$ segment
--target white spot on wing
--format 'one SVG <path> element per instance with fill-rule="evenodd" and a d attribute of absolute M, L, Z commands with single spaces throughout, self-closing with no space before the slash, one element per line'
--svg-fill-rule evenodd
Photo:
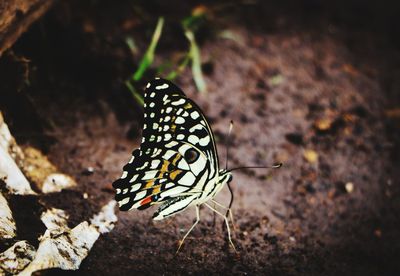
<path fill-rule="evenodd" d="M 165 187 L 166 189 L 174 186 L 175 184 L 171 182 L 170 182 L 168 183 L 167 183 Z"/>
<path fill-rule="evenodd" d="M 172 137 L 172 135 L 168 133 L 167 132 L 164 136 L 164 141 L 169 141 Z"/>
<path fill-rule="evenodd" d="M 155 169 L 159 166 L 160 162 L 160 160 L 153 160 L 151 164 L 151 168 L 154 169 Z"/>
<path fill-rule="evenodd" d="M 131 178 L 129 182 L 131 183 L 135 181 L 138 177 L 138 174 L 135 175 Z"/>
<path fill-rule="evenodd" d="M 150 81 L 148 84 L 147 82 L 146 88 L 150 88 L 151 85 Z"/>
<path fill-rule="evenodd" d="M 170 86 L 166 83 L 165 83 L 162 85 L 156 86 L 156 90 L 159 90 L 168 88 Z"/>
<path fill-rule="evenodd" d="M 167 148 L 171 148 L 179 144 L 177 143 L 179 142 L 173 141 L 170 142 L 164 146 Z"/>
<path fill-rule="evenodd" d="M 153 170 L 151 171 L 147 171 L 143 177 L 142 179 L 145 180 L 147 180 L 155 178 L 156 174 L 157 174 L 157 170 Z"/>
<path fill-rule="evenodd" d="M 200 130 L 204 127 L 200 124 L 198 124 L 194 126 L 189 129 L 189 130 L 192 134 L 195 130 Z"/>
<path fill-rule="evenodd" d="M 184 144 L 180 146 L 178 151 L 179 151 L 180 154 L 184 156 L 186 151 L 190 148 L 192 147 L 186 144 Z"/>
<path fill-rule="evenodd" d="M 148 164 L 147 160 L 145 163 L 144 161 L 144 164 L 140 167 L 136 169 L 138 170 L 143 170 Z"/>
<path fill-rule="evenodd" d="M 190 168 L 186 161 L 182 158 L 179 162 L 177 166 L 179 169 L 186 170 L 190 170 Z"/>
<path fill-rule="evenodd" d="M 134 199 L 136 202 L 136 200 L 140 200 L 140 199 L 144 198 L 147 192 L 148 191 L 142 191 L 138 193 L 137 193 Z"/>
<path fill-rule="evenodd" d="M 120 178 L 123 179 L 127 177 L 128 173 L 125 171 L 124 170 Z"/>
<path fill-rule="evenodd" d="M 207 136 L 199 140 L 199 144 L 202 146 L 204 146 L 208 145 L 210 141 L 210 138 L 207 134 Z"/>
<path fill-rule="evenodd" d="M 177 101 L 172 102 L 171 104 L 175 106 L 181 105 L 185 103 L 185 99 L 182 98 Z"/>
<path fill-rule="evenodd" d="M 199 138 L 198 137 L 194 135 L 190 135 L 188 138 L 188 141 L 192 144 L 194 145 L 198 143 L 199 142 Z"/>
<path fill-rule="evenodd" d="M 188 172 L 178 181 L 179 184 L 187 186 L 192 186 L 196 178 L 195 177 L 192 173 Z"/>
<path fill-rule="evenodd" d="M 193 173 L 197 176 L 198 176 L 201 171 L 203 171 L 206 165 L 206 159 L 201 156 L 195 163 L 190 166 Z"/>
<path fill-rule="evenodd" d="M 119 207 L 120 207 L 128 203 L 129 201 L 129 197 L 125 198 L 118 202 Z"/>
<path fill-rule="evenodd" d="M 178 117 L 175 121 L 176 124 L 184 124 L 185 123 L 185 119 L 182 117 Z"/>
<path fill-rule="evenodd" d="M 161 193 L 161 196 L 164 197 L 176 195 L 178 195 L 188 190 L 188 187 L 177 186 L 173 188 L 171 188 L 171 189 Z"/>
<path fill-rule="evenodd" d="M 132 186 L 130 192 L 133 192 L 139 190 L 142 185 L 143 184 L 136 184 Z"/>
<path fill-rule="evenodd" d="M 175 152 L 171 150 L 167 150 L 165 154 L 163 156 L 164 159 L 169 160 L 175 153 Z"/>
<path fill-rule="evenodd" d="M 193 111 L 190 115 L 192 119 L 196 119 L 200 116 L 198 112 L 197 111 Z"/>

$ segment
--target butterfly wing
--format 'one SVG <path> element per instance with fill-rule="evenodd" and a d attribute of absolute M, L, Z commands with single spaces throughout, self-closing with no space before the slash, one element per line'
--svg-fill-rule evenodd
<path fill-rule="evenodd" d="M 169 81 L 161 79 L 156 79 L 147 84 L 144 96 L 144 121 L 142 142 L 139 149 L 135 150 L 129 163 L 124 166 L 121 178 L 112 183 L 116 191 L 116 198 L 122 211 L 134 208 L 145 209 L 154 204 L 163 203 L 155 215 L 155 219 L 160 219 L 176 213 L 184 209 L 192 203 L 210 193 L 218 176 L 218 160 L 216 148 L 212 132 L 206 119 L 198 106 L 186 96 L 179 88 Z"/>

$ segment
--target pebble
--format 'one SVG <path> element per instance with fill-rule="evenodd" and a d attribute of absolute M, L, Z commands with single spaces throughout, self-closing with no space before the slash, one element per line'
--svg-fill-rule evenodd
<path fill-rule="evenodd" d="M 347 182 L 345 185 L 345 190 L 346 188 L 347 193 L 352 193 L 354 189 L 354 184 L 351 182 Z"/>
<path fill-rule="evenodd" d="M 313 150 L 305 150 L 303 153 L 303 157 L 310 163 L 316 163 L 318 160 L 318 153 Z"/>

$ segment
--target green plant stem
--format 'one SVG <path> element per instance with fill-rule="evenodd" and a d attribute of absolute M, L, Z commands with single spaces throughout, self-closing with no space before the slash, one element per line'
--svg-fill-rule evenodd
<path fill-rule="evenodd" d="M 133 81 L 139 81 L 149 66 L 153 63 L 155 50 L 162 32 L 164 22 L 164 18 L 160 17 L 158 20 L 157 25 L 153 34 L 151 42 L 147 50 L 140 63 L 139 67 L 134 74 L 132 78 Z"/>
<path fill-rule="evenodd" d="M 142 106 L 144 105 L 144 100 L 142 96 L 138 93 L 134 87 L 130 82 L 128 79 L 125 83 L 125 84 L 128 88 L 135 100 Z"/>
<path fill-rule="evenodd" d="M 206 92 L 206 84 L 203 77 L 201 66 L 201 57 L 199 48 L 196 43 L 193 31 L 186 29 L 185 31 L 185 35 L 189 41 L 190 43 L 190 48 L 189 53 L 192 63 L 192 72 L 195 83 L 198 90 L 203 93 Z"/>

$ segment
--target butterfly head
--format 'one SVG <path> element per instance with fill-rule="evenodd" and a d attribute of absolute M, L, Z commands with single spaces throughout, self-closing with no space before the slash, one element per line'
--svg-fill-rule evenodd
<path fill-rule="evenodd" d="M 229 183 L 231 182 L 233 177 L 231 172 L 227 170 L 223 169 L 219 171 L 219 184 L 224 184 Z"/>

